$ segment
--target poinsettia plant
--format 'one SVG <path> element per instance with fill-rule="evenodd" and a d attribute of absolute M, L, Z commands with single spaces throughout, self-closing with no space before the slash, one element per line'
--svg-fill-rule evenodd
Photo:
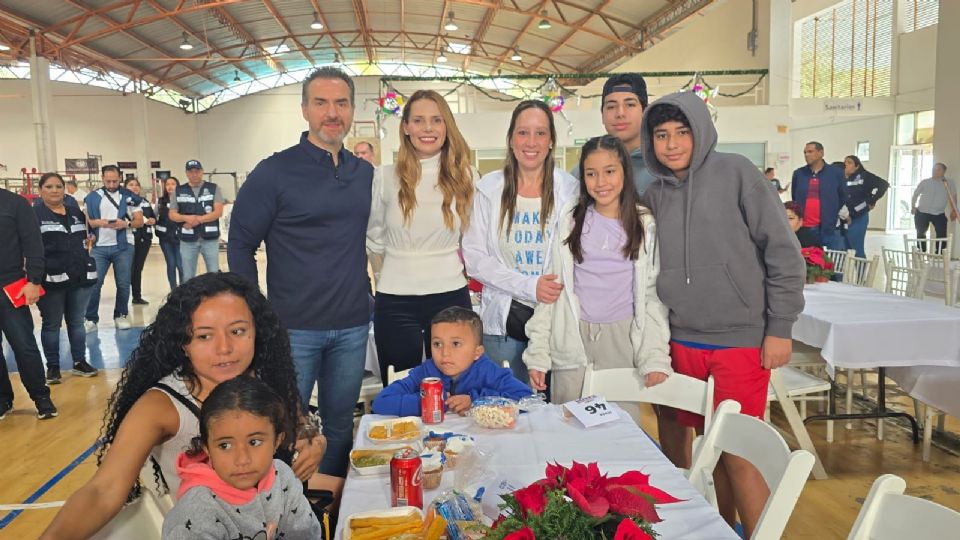
<path fill-rule="evenodd" d="M 800 250 L 806 264 L 807 274 L 807 282 L 812 283 L 818 281 L 828 281 L 834 274 L 834 263 L 821 247 L 807 247 Z"/>
<path fill-rule="evenodd" d="M 547 464 L 545 478 L 504 496 L 500 515 L 485 538 L 489 540 L 653 540 L 657 536 L 651 524 L 661 521 L 654 505 L 681 501 L 650 484 L 648 475 L 633 470 L 616 477 L 602 476 L 596 463 L 584 464 L 574 462 L 570 468 L 555 464 Z"/>

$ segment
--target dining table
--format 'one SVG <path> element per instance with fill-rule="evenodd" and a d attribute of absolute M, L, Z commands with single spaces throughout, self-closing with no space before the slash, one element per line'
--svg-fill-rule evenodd
<path fill-rule="evenodd" d="M 520 414 L 512 429 L 492 429 L 479 426 L 472 417 L 448 414 L 442 423 L 426 426 L 425 431 L 467 435 L 474 438 L 476 456 L 471 460 L 476 466 L 467 468 L 459 459 L 456 468 L 445 470 L 438 489 L 424 489 L 423 503 L 427 506 L 440 494 L 455 488 L 471 497 L 482 488 L 481 505 L 488 522 L 496 517 L 501 494 L 527 485 L 544 477 L 547 463 L 557 463 L 569 467 L 573 462 L 598 464 L 601 473 L 614 476 L 635 470 L 649 475 L 650 484 L 678 498 L 681 502 L 657 505 L 657 511 L 663 520 L 653 526 L 662 538 L 681 538 L 691 540 L 736 540 L 738 536 L 686 478 L 683 472 L 669 461 L 654 442 L 623 409 L 610 402 L 617 419 L 588 429 L 576 419 L 566 417 L 560 406 L 551 404 Z M 344 528 L 350 516 L 361 512 L 391 508 L 390 474 L 362 475 L 351 467 L 344 484 L 335 539 L 344 538 Z M 369 414 L 362 417 L 353 448 L 377 447 L 366 435 L 371 423 L 396 417 Z"/>

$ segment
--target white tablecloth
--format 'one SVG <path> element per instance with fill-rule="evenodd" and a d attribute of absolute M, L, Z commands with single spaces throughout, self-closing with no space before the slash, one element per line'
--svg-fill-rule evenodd
<path fill-rule="evenodd" d="M 869 288 L 831 282 L 805 286 L 804 292 L 806 306 L 793 327 L 792 335 L 794 339 L 820 349 L 831 373 L 835 367 L 859 369 L 883 367 L 924 365 L 960 367 L 960 309 L 935 302 L 925 301 L 892 295 Z"/>
<path fill-rule="evenodd" d="M 630 470 L 639 470 L 650 475 L 650 483 L 685 502 L 661 505 L 657 509 L 663 521 L 654 527 L 665 539 L 708 540 L 738 539 L 736 535 L 726 524 L 715 509 L 701 497 L 678 469 L 672 465 L 650 439 L 623 410 L 618 408 L 620 420 L 587 430 L 575 420 L 564 421 L 557 406 L 549 406 L 533 413 L 521 415 L 513 430 L 489 430 L 474 425 L 472 419 L 449 415 L 441 426 L 432 427 L 434 431 L 451 431 L 473 435 L 480 450 L 492 453 L 490 485 L 505 479 L 520 488 L 543 477 L 546 463 L 555 461 L 567 466 L 574 460 L 584 463 L 597 461 L 602 473 L 614 476 Z M 351 470 L 347 478 L 341 503 L 337 539 L 349 515 L 359 512 L 390 507 L 389 476 L 361 476 Z M 445 471 L 440 489 L 424 491 L 424 502 L 429 504 L 436 495 L 454 485 L 454 471 Z M 367 415 L 362 418 L 354 447 L 371 446 L 365 435 L 368 422 L 390 417 Z M 498 495 L 491 486 L 484 495 L 484 506 L 495 505 Z"/>
<path fill-rule="evenodd" d="M 888 369 L 887 375 L 897 382 L 899 386 L 911 396 L 939 410 L 954 416 L 960 416 L 960 372 L 960 368 L 955 368 L 939 366 L 918 366 L 908 368 L 900 367 Z"/>

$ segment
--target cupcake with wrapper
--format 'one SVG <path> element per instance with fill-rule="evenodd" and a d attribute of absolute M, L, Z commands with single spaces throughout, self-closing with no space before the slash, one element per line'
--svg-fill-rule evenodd
<path fill-rule="evenodd" d="M 436 489 L 440 484 L 442 477 L 444 458 L 443 453 L 426 453 L 421 455 L 422 469 L 422 482 L 424 489 Z"/>
<path fill-rule="evenodd" d="M 456 467 L 457 461 L 461 454 L 469 451 L 473 448 L 475 443 L 473 438 L 465 435 L 456 435 L 447 439 L 444 453 L 446 466 L 451 469 Z"/>
<path fill-rule="evenodd" d="M 453 432 L 442 433 L 438 433 L 431 430 L 428 435 L 423 440 L 424 446 L 426 450 L 442 453 L 445 448 L 447 438 L 453 435 Z"/>

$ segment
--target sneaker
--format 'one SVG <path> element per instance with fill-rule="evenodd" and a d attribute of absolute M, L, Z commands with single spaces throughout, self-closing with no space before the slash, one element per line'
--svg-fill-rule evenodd
<path fill-rule="evenodd" d="M 58 411 L 49 397 L 39 399 L 35 403 L 37 408 L 38 414 L 37 413 L 38 418 L 42 420 L 51 419 L 58 416 Z"/>
<path fill-rule="evenodd" d="M 131 324 L 128 319 L 126 315 L 119 316 L 114 319 L 115 325 L 117 330 L 125 330 L 131 328 Z"/>
<path fill-rule="evenodd" d="M 136 298 L 132 300 L 132 304 L 137 305 L 147 305 L 150 303 L 144 299 L 140 298 Z"/>
<path fill-rule="evenodd" d="M 97 330 L 97 323 L 91 320 L 86 320 L 84 324 L 85 331 L 88 333 L 96 332 Z"/>
<path fill-rule="evenodd" d="M 13 410 L 13 406 L 12 402 L 8 402 L 0 404 L 0 420 L 3 420 L 9 412 Z"/>
<path fill-rule="evenodd" d="M 61 375 L 59 367 L 49 367 L 46 372 L 46 382 L 48 385 L 59 384 L 61 383 Z"/>
<path fill-rule="evenodd" d="M 93 377 L 98 374 L 98 370 L 89 364 L 84 360 L 78 361 L 80 362 L 75 362 L 72 371 L 75 374 L 84 377 Z"/>

